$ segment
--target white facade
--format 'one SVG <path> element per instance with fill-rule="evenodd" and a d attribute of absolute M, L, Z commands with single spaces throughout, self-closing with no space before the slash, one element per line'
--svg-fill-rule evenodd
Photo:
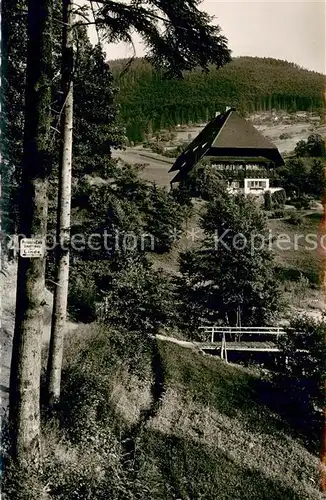
<path fill-rule="evenodd" d="M 280 187 L 270 187 L 270 178 L 246 178 L 242 181 L 237 181 L 237 180 L 229 182 L 227 188 L 230 193 L 243 193 L 246 195 L 262 195 L 264 192 L 269 191 L 272 193 L 283 189 Z"/>
<path fill-rule="evenodd" d="M 252 194 L 261 194 L 270 189 L 269 182 L 269 178 L 260 178 L 256 179 L 250 178 L 245 178 L 244 181 L 244 193 L 245 195 Z"/>

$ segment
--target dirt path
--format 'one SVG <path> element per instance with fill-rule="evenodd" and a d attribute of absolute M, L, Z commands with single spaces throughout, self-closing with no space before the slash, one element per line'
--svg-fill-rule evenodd
<path fill-rule="evenodd" d="M 166 336 L 159 334 L 155 337 L 159 340 L 171 342 L 186 348 L 191 348 L 189 349 L 197 350 L 197 347 L 195 343 L 191 341 L 186 341 L 171 337 Z"/>

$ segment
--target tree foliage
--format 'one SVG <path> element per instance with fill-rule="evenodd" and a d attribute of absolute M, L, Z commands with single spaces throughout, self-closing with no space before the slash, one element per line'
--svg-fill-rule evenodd
<path fill-rule="evenodd" d="M 107 41 L 112 42 L 124 41 L 131 42 L 131 35 L 135 30 L 141 36 L 148 50 L 146 58 L 163 76 L 182 78 L 183 72 L 198 67 L 207 71 L 210 63 L 220 68 L 230 60 L 230 51 L 227 47 L 227 38 L 222 35 L 220 26 L 213 22 L 213 18 L 198 8 L 201 0 L 177 0 L 172 3 L 168 0 L 132 1 L 125 2 L 105 0 L 96 3 L 97 8 L 93 10 L 95 19 L 100 30 Z"/>
<path fill-rule="evenodd" d="M 180 291 L 187 290 L 187 296 L 190 306 L 183 304 L 183 313 L 185 317 L 195 310 L 198 323 L 202 320 L 216 321 L 233 326 L 237 325 L 260 325 L 269 324 L 281 308 L 280 292 L 274 270 L 272 254 L 266 247 L 267 237 L 267 231 L 265 219 L 262 211 L 250 198 L 242 196 L 230 196 L 226 193 L 210 202 L 202 219 L 201 224 L 206 236 L 201 249 L 187 252 L 181 256 L 180 269 L 182 276 Z"/>
<path fill-rule="evenodd" d="M 326 333 L 326 324 L 324 320 L 317 320 L 307 316 L 302 316 L 297 318 L 292 319 L 289 326 L 286 330 L 286 336 L 279 338 L 279 345 L 286 359 L 286 363 L 280 373 L 274 377 L 278 385 L 286 394 L 287 405 L 291 407 L 292 418 L 299 421 L 301 427 L 305 427 L 311 437 L 317 429 L 318 439 L 320 438 L 320 422 L 321 410 L 325 405 L 326 355 L 325 337 Z"/>
<path fill-rule="evenodd" d="M 306 195 L 321 197 L 326 186 L 325 181 L 325 160 L 322 158 L 308 158 L 303 156 L 290 158 L 286 161 L 285 166 L 280 169 L 277 173 L 278 178 L 287 195 L 293 198 L 297 198 L 303 202 Z M 309 204 L 306 208 L 309 208 Z M 300 147 L 299 142 L 298 145 Z"/>
<path fill-rule="evenodd" d="M 210 66 L 209 74 L 203 74 L 198 68 L 184 73 L 184 80 L 165 80 L 157 70 L 144 59 L 135 59 L 127 72 L 122 72 L 127 62 L 123 60 L 111 62 L 112 71 L 120 90 L 117 100 L 121 106 L 121 114 L 126 125 L 128 138 L 133 141 L 141 141 L 148 131 L 149 123 L 154 134 L 160 129 L 165 129 L 181 124 L 205 122 L 214 117 L 216 112 L 224 110 L 227 105 L 235 106 L 241 113 L 248 114 L 257 111 L 285 110 L 289 112 L 302 110 L 319 112 L 323 117 L 325 77 L 317 73 L 305 70 L 292 63 L 270 58 L 240 57 L 234 59 L 219 69 Z"/>
<path fill-rule="evenodd" d="M 308 135 L 307 141 L 301 140 L 297 143 L 294 152 L 297 157 L 316 157 L 314 158 L 326 157 L 326 151 L 325 142 L 323 138 L 320 134 L 314 134 Z"/>
<path fill-rule="evenodd" d="M 105 54 L 99 45 L 93 47 L 84 31 L 80 29 L 77 37 L 78 49 L 76 53 L 76 65 L 74 77 L 74 107 L 73 154 L 74 161 L 73 175 L 76 180 L 86 175 L 98 176 L 106 179 L 112 175 L 113 167 L 111 156 L 111 150 L 122 146 L 124 139 L 124 128 L 119 118 L 119 111 L 118 106 L 114 101 L 117 91 L 109 65 L 105 60 Z"/>
<path fill-rule="evenodd" d="M 223 178 L 220 172 L 215 169 L 209 164 L 199 163 L 183 178 L 176 189 L 181 193 L 186 193 L 190 196 L 195 197 L 200 197 L 204 200 L 209 200 L 220 194 L 223 190 Z"/>
<path fill-rule="evenodd" d="M 157 334 L 162 327 L 167 328 L 175 322 L 174 317 L 174 288 L 170 277 L 162 270 L 155 271 L 151 267 L 142 265 L 143 264 L 133 262 L 114 275 L 110 287 L 105 295 L 108 305 L 104 318 L 107 321 L 112 325 L 125 328 L 129 331 L 138 331 L 144 334 Z"/>
<path fill-rule="evenodd" d="M 2 63 L 2 87 L 1 91 L 2 109 L 2 152 L 3 160 L 1 166 L 2 188 L 1 205 L 4 229 L 9 233 L 17 230 L 17 205 L 18 187 L 20 178 L 23 148 L 24 106 L 24 88 L 26 77 L 25 73 L 27 44 L 26 13 L 22 12 L 27 5 L 26 0 L 4 0 L 1 5 L 2 16 L 1 25 L 2 45 L 1 49 Z"/>

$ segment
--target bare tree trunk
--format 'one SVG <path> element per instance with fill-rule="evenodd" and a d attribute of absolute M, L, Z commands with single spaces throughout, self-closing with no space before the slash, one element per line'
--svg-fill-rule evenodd
<path fill-rule="evenodd" d="M 73 43 L 72 20 L 72 0 L 63 0 L 63 20 L 64 24 L 63 31 L 62 70 L 62 89 L 64 101 L 63 105 L 61 126 L 62 132 L 62 139 L 59 172 L 58 215 L 57 228 L 57 240 L 58 244 L 56 258 L 56 285 L 54 297 L 50 344 L 47 373 L 47 393 L 49 406 L 53 408 L 58 403 L 60 396 L 60 391 L 64 333 L 66 321 L 69 272 L 70 219 L 71 205 L 72 136 L 73 130 Z"/>
<path fill-rule="evenodd" d="M 321 442 L 320 465 L 320 488 L 323 493 L 325 493 L 326 491 L 326 409 L 325 405 L 323 409 L 322 432 Z M 324 396 L 326 393 L 326 382 L 324 382 Z"/>
<path fill-rule="evenodd" d="M 28 44 L 25 107 L 25 120 L 22 177 L 19 214 L 20 218 L 20 233 L 28 237 L 34 236 L 45 240 L 47 229 L 47 180 L 50 161 L 50 127 L 52 32 L 52 0 L 28 0 Z M 33 258 L 18 258 L 18 269 L 15 328 L 13 342 L 10 383 L 10 420 L 12 427 L 12 456 L 22 465 L 38 464 L 40 460 L 40 387 L 41 353 L 43 326 L 43 314 L 45 279 L 45 257 Z"/>

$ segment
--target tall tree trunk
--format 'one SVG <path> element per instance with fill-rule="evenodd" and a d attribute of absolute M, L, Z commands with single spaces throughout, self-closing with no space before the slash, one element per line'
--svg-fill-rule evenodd
<path fill-rule="evenodd" d="M 323 493 L 325 493 L 326 491 L 326 409 L 325 405 L 323 409 L 322 432 L 321 442 L 320 465 L 320 488 Z M 326 382 L 324 382 L 324 394 L 326 397 Z M 325 341 L 326 343 L 326 338 Z"/>
<path fill-rule="evenodd" d="M 58 210 L 57 235 L 57 243 L 59 242 L 56 255 L 56 286 L 54 294 L 54 298 L 50 344 L 47 374 L 47 393 L 49 406 L 53 408 L 58 403 L 60 396 L 60 391 L 64 333 L 66 322 L 68 288 L 69 272 L 70 217 L 71 207 L 71 181 L 72 159 L 73 107 L 73 43 L 72 20 L 72 0 L 63 0 L 63 22 L 62 75 L 62 90 L 64 101 L 63 105 L 61 126 L 62 136 L 59 175 Z"/>
<path fill-rule="evenodd" d="M 51 92 L 52 22 L 52 0 L 28 0 L 28 46 L 25 103 L 25 119 L 22 176 L 20 199 L 20 233 L 28 237 L 34 236 L 45 240 L 47 229 L 47 180 L 50 161 L 50 114 Z M 10 421 L 12 425 L 12 455 L 19 463 L 31 465 L 40 461 L 40 381 L 44 294 L 45 284 L 45 258 L 25 258 L 19 257 L 18 268 L 15 327 L 13 342 L 10 383 Z"/>

